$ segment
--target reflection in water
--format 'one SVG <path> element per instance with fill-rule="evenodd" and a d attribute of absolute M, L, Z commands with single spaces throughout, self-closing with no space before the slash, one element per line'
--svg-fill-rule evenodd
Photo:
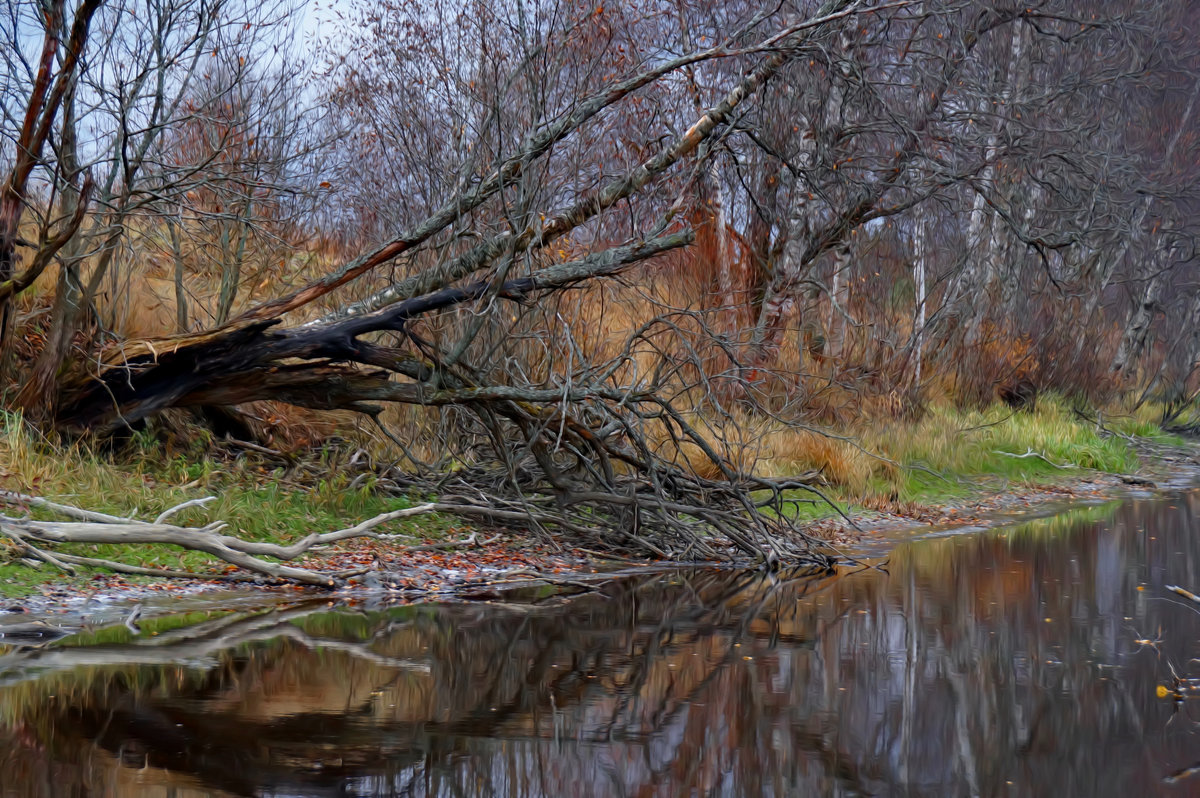
<path fill-rule="evenodd" d="M 402 607 L 369 612 L 310 605 L 259 615 L 228 614 L 142 640 L 111 639 L 0 655 L 0 796 L 430 795 L 444 796 L 909 795 L 1200 795 L 1200 777 L 1187 769 L 1200 761 L 1200 703 L 1159 698 L 1155 690 L 1200 655 L 1200 612 L 1162 589 L 1174 583 L 1200 591 L 1199 493 L 1174 499 L 1073 514 L 997 532 L 907 543 L 892 553 L 886 572 L 872 569 L 815 576 L 713 571 L 681 572 L 609 583 L 601 593 L 521 605 L 482 604 Z"/>

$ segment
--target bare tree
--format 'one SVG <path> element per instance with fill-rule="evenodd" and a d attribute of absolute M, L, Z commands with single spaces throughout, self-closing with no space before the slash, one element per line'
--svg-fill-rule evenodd
<path fill-rule="evenodd" d="M 28 23 L 33 14 L 30 8 L 8 3 L 8 17 L 12 27 L 6 31 L 10 56 L 5 60 L 10 73 L 26 71 L 30 79 L 27 93 L 23 93 L 24 112 L 13 148 L 13 166 L 7 177 L 0 200 L 0 376 L 7 377 L 8 351 L 12 325 L 11 297 L 30 286 L 55 256 L 74 236 L 81 226 L 91 190 L 89 186 L 77 188 L 79 173 L 76 164 L 69 156 L 61 167 L 70 171 L 66 175 L 55 169 L 55 176 L 67 185 L 61 207 L 65 213 L 58 220 L 47 214 L 39 225 L 39 239 L 34 257 L 27 268 L 18 273 L 18 254 L 20 224 L 31 199 L 30 182 L 65 99 L 73 102 L 83 52 L 88 42 L 89 25 L 101 4 L 99 0 L 82 3 L 69 21 L 63 1 L 40 5 L 38 17 L 43 30 L 42 45 L 36 64 L 36 72 L 21 60 L 21 22 Z M 51 179 L 51 185 L 58 189 L 59 181 Z"/>

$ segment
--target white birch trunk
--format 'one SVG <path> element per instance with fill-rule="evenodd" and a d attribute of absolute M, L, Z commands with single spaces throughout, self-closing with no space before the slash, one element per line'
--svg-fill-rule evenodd
<path fill-rule="evenodd" d="M 846 345 L 848 307 L 850 296 L 851 269 L 850 247 L 848 244 L 838 248 L 834 253 L 833 264 L 833 273 L 830 292 L 830 300 L 829 345 L 828 350 L 831 358 L 839 358 L 844 356 Z"/>
<path fill-rule="evenodd" d="M 913 328 L 914 376 L 913 384 L 919 386 L 921 380 L 926 318 L 926 272 L 927 249 L 926 233 L 923 215 L 919 206 L 914 215 L 914 228 L 912 241 L 913 251 L 913 274 L 915 290 L 915 308 Z"/>
<path fill-rule="evenodd" d="M 719 297 L 717 302 L 722 318 L 732 318 L 731 314 L 738 305 L 734 293 L 732 271 L 733 251 L 730 239 L 727 212 L 728 199 L 725 184 L 721 179 L 716 159 L 710 164 L 708 178 L 710 183 L 714 230 L 717 244 L 717 276 Z"/>
<path fill-rule="evenodd" d="M 995 226 L 997 221 L 987 207 L 985 193 L 996 197 L 995 160 L 999 153 L 999 124 L 994 122 L 985 149 L 985 164 L 973 202 L 968 232 L 968 260 L 964 296 L 969 298 L 971 312 L 968 317 L 965 339 L 968 346 L 974 346 L 978 341 L 984 315 L 981 309 L 987 307 L 987 298 L 1003 264 L 1003 249 Z M 1018 24 L 1013 26 L 1010 55 L 1005 81 L 999 100 L 1001 106 L 1007 106 L 1019 92 L 1024 68 L 1024 55 L 1029 36 L 1027 25 Z"/>
<path fill-rule="evenodd" d="M 1176 248 L 1172 248 L 1162 253 L 1163 257 L 1155 261 L 1156 270 L 1143 285 L 1140 297 L 1128 319 L 1123 332 L 1122 339 L 1112 365 L 1112 372 L 1121 372 L 1127 370 L 1140 356 L 1149 337 L 1154 315 L 1160 300 L 1166 276 L 1169 272 L 1169 264 L 1174 261 L 1178 254 Z"/>

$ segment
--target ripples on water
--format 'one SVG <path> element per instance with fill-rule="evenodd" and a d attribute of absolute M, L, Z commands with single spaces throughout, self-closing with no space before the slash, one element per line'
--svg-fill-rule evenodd
<path fill-rule="evenodd" d="M 1200 700 L 1160 698 L 1155 689 L 1200 668 L 1200 610 L 1164 590 L 1174 583 L 1200 591 L 1199 493 L 1168 500 L 1095 508 L 996 532 L 906 543 L 893 552 L 887 567 L 816 576 L 697 570 L 617 581 L 595 594 L 508 606 L 489 604 L 423 605 L 374 610 L 309 603 L 270 613 L 204 613 L 180 620 L 188 626 L 133 640 L 123 627 L 101 631 L 84 645 L 61 644 L 0 654 L 0 796 L 310 796 L 1045 795 L 1114 796 L 1199 794 Z"/>

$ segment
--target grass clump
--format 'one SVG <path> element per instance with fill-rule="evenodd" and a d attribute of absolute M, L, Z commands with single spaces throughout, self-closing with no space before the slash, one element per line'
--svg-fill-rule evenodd
<path fill-rule="evenodd" d="M 956 482 L 960 489 L 984 479 L 1021 484 L 1052 480 L 1078 469 L 1120 473 L 1136 470 L 1141 463 L 1127 441 L 1104 433 L 1101 429 L 1075 416 L 1064 402 L 1052 399 L 1041 400 L 1035 410 L 1014 412 L 1000 403 L 981 411 L 965 411 L 946 406 L 934 407 L 915 424 L 871 428 L 864 436 L 864 443 L 897 464 L 880 470 L 886 484 L 901 500 L 917 500 L 932 492 L 954 491 Z"/>
<path fill-rule="evenodd" d="M 766 431 L 758 441 L 762 456 L 757 469 L 764 474 L 783 475 L 812 470 L 821 473 L 829 495 L 840 505 L 893 506 L 909 504 L 933 504 L 970 493 L 982 487 L 999 488 L 1053 483 L 1087 470 L 1129 474 L 1142 466 L 1129 438 L 1144 438 L 1163 443 L 1182 443 L 1162 431 L 1153 419 L 1155 411 L 1147 407 L 1129 415 L 1103 417 L 1103 426 L 1076 412 L 1065 400 L 1053 396 L 1040 398 L 1035 409 L 1016 411 L 1000 403 L 976 410 L 958 408 L 949 403 L 932 405 L 918 419 L 883 418 L 863 421 L 838 436 L 811 430 L 788 428 Z M 818 506 L 810 511 L 814 515 L 829 514 Z"/>

